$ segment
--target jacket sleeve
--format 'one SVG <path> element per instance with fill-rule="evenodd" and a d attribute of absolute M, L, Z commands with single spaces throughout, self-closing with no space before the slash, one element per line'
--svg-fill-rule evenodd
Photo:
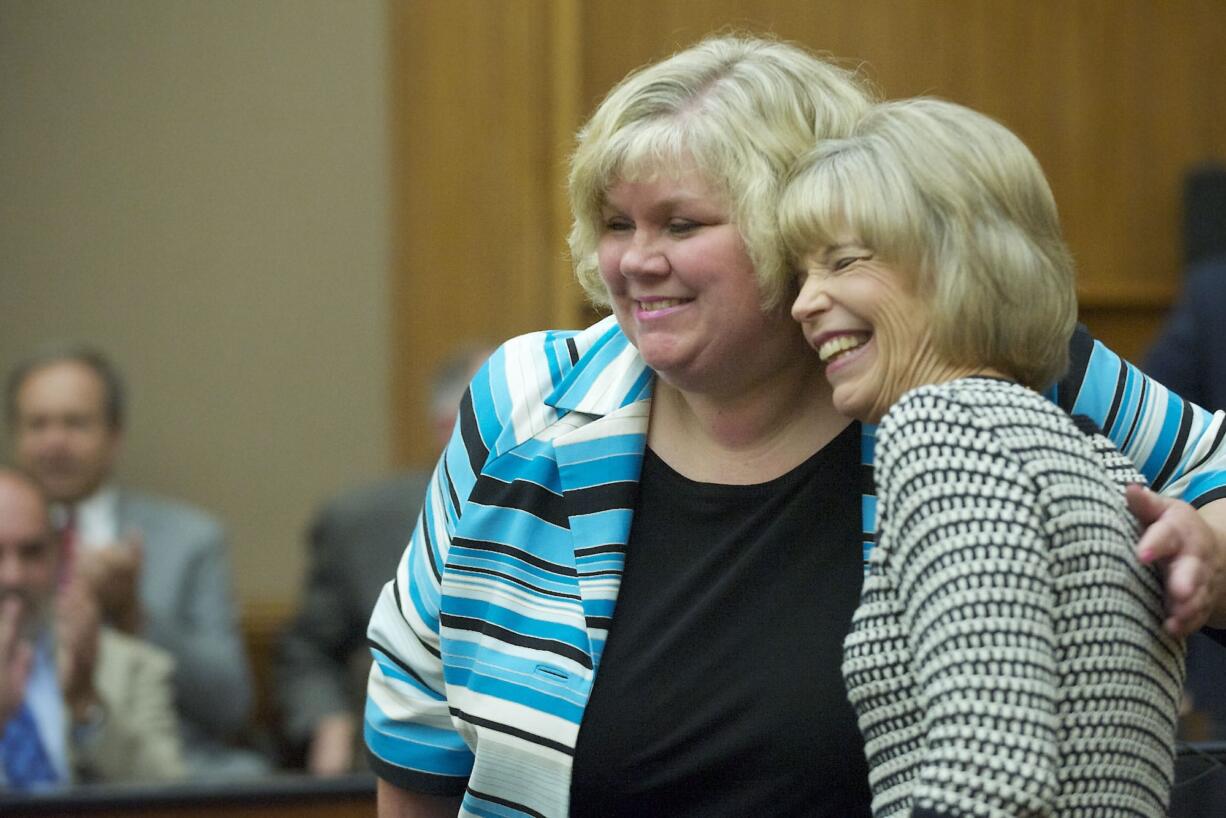
<path fill-rule="evenodd" d="M 92 729 L 74 728 L 71 733 L 74 764 L 82 781 L 119 782 L 155 782 L 181 779 L 185 773 L 178 723 L 173 700 L 174 663 L 169 655 L 146 643 L 104 630 L 99 643 L 99 665 L 95 672 L 95 682 L 104 711 L 101 723 Z"/>
<path fill-rule="evenodd" d="M 1055 595 L 1033 484 L 1020 468 L 1001 467 L 1011 461 L 988 431 L 976 429 L 966 410 L 937 398 L 921 429 L 883 424 L 879 432 L 879 471 L 895 537 L 885 568 L 897 590 L 922 714 L 920 743 L 923 752 L 913 793 L 913 817 L 977 814 L 1051 816 L 1058 789 L 1057 682 L 1053 610 Z"/>
<path fill-rule="evenodd" d="M 152 619 L 147 626 L 146 637 L 173 654 L 176 664 L 177 701 L 185 718 L 212 735 L 225 736 L 239 732 L 247 725 L 254 699 L 252 679 L 245 648 L 241 637 L 234 594 L 231 581 L 225 532 L 215 521 L 209 520 L 191 527 L 194 542 L 181 580 L 185 595 L 175 620 Z"/>
<path fill-rule="evenodd" d="M 441 588 L 448 551 L 465 503 L 488 456 L 489 444 L 499 433 L 499 423 L 489 384 L 489 363 L 477 375 L 461 403 L 456 426 L 428 484 L 422 509 L 410 540 L 392 580 L 384 587 L 373 612 L 367 633 L 373 660 L 367 688 L 364 737 L 372 770 L 382 778 L 403 789 L 437 795 L 462 795 L 475 757 L 451 721 L 446 694 L 440 635 Z"/>
<path fill-rule="evenodd" d="M 1088 416 L 1137 467 L 1156 490 L 1200 506 L 1226 495 L 1226 412 L 1212 413 L 1178 396 L 1090 336 L 1084 327 L 1078 327 L 1072 342 L 1070 371 L 1049 396 L 1070 413 Z"/>

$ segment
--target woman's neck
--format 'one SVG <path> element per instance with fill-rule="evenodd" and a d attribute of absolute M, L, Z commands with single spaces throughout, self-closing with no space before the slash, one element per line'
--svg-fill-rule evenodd
<path fill-rule="evenodd" d="M 878 423 L 896 402 L 909 391 L 922 386 L 945 383 L 962 378 L 978 376 L 989 377 L 1017 382 L 1015 378 L 987 365 L 952 362 L 937 352 L 930 335 L 926 333 L 915 341 L 909 355 L 896 355 L 886 362 L 884 380 L 873 403 L 867 410 L 854 413 L 857 418 L 868 423 Z"/>
<path fill-rule="evenodd" d="M 657 378 L 648 441 L 653 450 L 676 471 L 693 480 L 729 484 L 751 484 L 765 482 L 791 471 L 836 437 L 850 422 L 834 411 L 829 388 L 814 356 L 804 353 L 775 373 L 734 390 L 714 393 L 683 390 Z"/>

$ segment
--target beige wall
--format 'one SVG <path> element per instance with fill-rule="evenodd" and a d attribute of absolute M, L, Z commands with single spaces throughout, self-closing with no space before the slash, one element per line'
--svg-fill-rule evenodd
<path fill-rule="evenodd" d="M 301 530 L 315 502 L 345 484 L 382 473 L 389 464 L 389 353 L 385 7 L 377 0 L 107 0 L 0 0 L 0 371 L 45 338 L 76 337 L 96 342 L 112 353 L 130 379 L 133 411 L 120 475 L 129 483 L 192 500 L 218 513 L 230 525 L 237 587 L 245 602 L 276 603 L 296 594 L 302 565 Z"/>

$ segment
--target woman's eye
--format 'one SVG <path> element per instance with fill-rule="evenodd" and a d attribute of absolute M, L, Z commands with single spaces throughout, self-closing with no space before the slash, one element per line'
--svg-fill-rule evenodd
<path fill-rule="evenodd" d="M 684 235 L 692 232 L 700 227 L 699 223 L 687 220 L 674 220 L 669 222 L 668 230 L 675 235 Z"/>
<path fill-rule="evenodd" d="M 633 226 L 629 220 L 618 217 L 613 217 L 605 220 L 605 230 L 611 232 L 621 232 L 633 229 Z"/>
<path fill-rule="evenodd" d="M 869 259 L 871 256 L 854 255 L 850 256 L 837 257 L 830 266 L 833 271 L 841 271 L 847 268 L 856 262 Z"/>

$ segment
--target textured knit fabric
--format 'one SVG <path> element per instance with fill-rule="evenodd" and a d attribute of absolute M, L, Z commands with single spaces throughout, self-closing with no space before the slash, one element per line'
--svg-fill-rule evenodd
<path fill-rule="evenodd" d="M 650 410 L 652 374 L 611 318 L 581 332 L 543 332 L 514 339 L 499 349 L 476 377 L 463 403 L 455 432 L 431 479 L 417 527 L 393 578 L 377 602 L 368 634 L 375 660 L 368 688 L 365 738 L 376 773 L 396 786 L 423 792 L 464 794 L 466 815 L 566 815 L 574 743 L 614 610 L 635 502 Z M 1158 488 L 1196 502 L 1222 495 L 1226 485 L 1221 419 L 1178 400 L 1084 334 L 1075 338 L 1071 374 L 1053 396 L 1063 406 L 1093 418 Z M 866 427 L 858 477 L 855 462 L 847 465 L 848 478 L 869 485 L 873 430 Z M 875 500 L 867 493 L 861 505 L 866 552 L 874 539 Z"/>
<path fill-rule="evenodd" d="M 1162 586 L 1155 572 L 1138 564 L 1133 554 L 1138 526 L 1123 504 L 1123 483 L 1142 480 L 1102 437 L 1088 437 L 1062 412 L 1028 389 L 1001 381 L 975 378 L 911 390 L 887 413 L 878 430 L 877 473 L 881 535 L 845 647 L 843 671 L 866 743 L 875 816 L 1164 816 L 1173 776 L 1173 742 L 1183 671 L 1183 645 L 1163 632 Z"/>

